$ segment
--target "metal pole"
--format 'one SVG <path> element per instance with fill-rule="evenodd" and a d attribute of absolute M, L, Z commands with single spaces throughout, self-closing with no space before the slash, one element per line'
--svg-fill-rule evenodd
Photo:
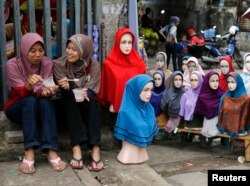
<path fill-rule="evenodd" d="M 44 15 L 43 19 L 43 23 L 44 29 L 43 27 L 44 34 L 44 38 L 45 46 L 46 56 L 51 57 L 52 57 L 51 44 L 51 15 L 50 2 L 44 0 L 43 3 L 43 15 Z"/>
<path fill-rule="evenodd" d="M 92 39 L 92 0 L 87 0 L 87 25 L 88 37 L 89 35 Z"/>
<path fill-rule="evenodd" d="M 0 74 L 1 72 L 0 81 L 0 101 L 0 109 L 2 110 L 3 105 L 6 100 L 7 100 L 8 90 L 6 82 L 6 77 L 5 68 L 7 60 L 6 51 L 6 40 L 5 29 L 4 11 L 5 0 L 1 0 L 0 3 L 0 28 L 3 28 L 1 29 L 0 30 L 0 37 L 1 41 L 0 46 L 0 67 L 1 69 Z"/>
<path fill-rule="evenodd" d="M 129 0 L 128 3 L 129 3 L 128 10 L 129 10 L 128 12 L 129 16 L 128 14 L 129 20 L 129 27 L 133 32 L 135 36 L 137 42 L 135 42 L 135 47 L 138 51 L 139 50 L 138 47 L 138 41 L 137 41 L 139 37 L 138 30 L 138 18 L 137 5 L 137 1 L 133 0 Z"/>
<path fill-rule="evenodd" d="M 34 0 L 28 0 L 28 14 L 29 28 L 29 32 L 36 32 L 36 28 L 35 13 L 35 7 Z"/>

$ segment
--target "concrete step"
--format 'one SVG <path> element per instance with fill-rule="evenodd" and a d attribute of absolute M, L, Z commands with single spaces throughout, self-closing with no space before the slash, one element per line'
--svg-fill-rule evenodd
<path fill-rule="evenodd" d="M 4 136 L 6 131 L 12 131 L 21 130 L 21 126 L 12 122 L 9 120 L 7 118 L 4 112 L 2 111 L 0 111 L 0 137 L 3 137 Z"/>

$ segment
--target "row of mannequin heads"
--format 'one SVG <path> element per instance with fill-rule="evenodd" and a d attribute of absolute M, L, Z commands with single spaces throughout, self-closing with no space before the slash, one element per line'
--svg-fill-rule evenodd
<path fill-rule="evenodd" d="M 210 77 L 209 82 L 210 87 L 214 90 L 218 89 L 219 85 L 219 76 L 215 74 Z M 221 73 L 226 75 L 227 74 L 229 73 L 229 65 L 227 61 L 223 59 L 222 61 L 221 59 L 220 65 Z M 156 56 L 156 65 L 158 69 L 162 69 L 165 64 L 164 56 L 161 54 L 160 54 Z M 227 81 L 228 87 L 230 91 L 234 91 L 235 90 L 237 85 L 236 81 L 233 77 L 229 76 L 227 79 Z M 198 75 L 196 74 L 191 74 L 190 79 L 191 87 L 194 89 L 198 87 Z M 183 66 L 184 70 L 183 68 L 184 71 L 187 67 L 189 71 L 191 73 L 194 71 L 198 70 L 196 65 L 195 62 L 190 61 L 186 66 Z M 163 82 L 162 83 L 162 79 L 161 75 L 156 73 L 153 78 L 154 78 L 155 85 L 156 87 L 160 87 Z M 180 75 L 176 75 L 174 79 L 174 85 L 176 88 L 180 88 L 182 85 L 182 78 Z M 247 56 L 245 63 L 245 66 L 246 70 L 250 72 L 250 56 Z"/>

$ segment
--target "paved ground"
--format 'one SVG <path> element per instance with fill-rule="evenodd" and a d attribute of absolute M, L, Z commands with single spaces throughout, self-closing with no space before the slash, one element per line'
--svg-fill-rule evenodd
<path fill-rule="evenodd" d="M 206 147 L 202 146 L 197 142 L 190 143 L 181 141 L 178 134 L 170 140 L 157 141 L 148 148 L 148 152 L 150 160 L 146 163 L 138 165 L 122 165 L 115 159 L 118 153 L 118 149 L 102 151 L 102 158 L 106 166 L 104 170 L 100 172 L 90 172 L 85 168 L 79 171 L 73 170 L 68 165 L 67 169 L 61 172 L 54 172 L 50 167 L 46 159 L 46 155 L 39 152 L 36 153 L 36 173 L 32 175 L 26 175 L 19 172 L 18 167 L 20 161 L 19 159 L 23 154 L 22 144 L 9 145 L 4 140 L 0 140 L 0 186 L 33 185 L 72 185 L 76 186 L 87 185 L 91 186 L 100 185 L 124 186 L 127 185 L 140 186 L 142 185 L 149 186 L 153 185 L 158 186 L 168 185 L 177 186 L 203 186 L 207 185 L 207 169 L 250 169 L 250 163 L 244 163 L 242 164 L 237 161 L 237 157 L 243 154 L 243 148 L 239 147 L 232 153 L 228 151 L 220 145 L 219 141 L 215 141 L 212 147 Z M 63 143 L 61 147 L 60 155 L 64 160 L 68 161 L 71 156 L 69 144 Z M 89 150 L 85 149 L 83 153 L 87 156 Z"/>

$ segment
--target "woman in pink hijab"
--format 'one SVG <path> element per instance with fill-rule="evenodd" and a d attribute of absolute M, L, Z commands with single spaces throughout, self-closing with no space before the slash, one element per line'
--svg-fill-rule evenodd
<path fill-rule="evenodd" d="M 21 39 L 19 56 L 10 59 L 6 64 L 7 82 L 9 89 L 9 97 L 4 106 L 4 108 L 7 118 L 14 122 L 22 125 L 24 140 L 24 149 L 25 151 L 23 160 L 19 167 L 21 172 L 28 174 L 31 174 L 35 172 L 34 162 L 34 150 L 39 148 L 48 153 L 48 159 L 52 167 L 56 171 L 63 171 L 66 167 L 66 163 L 58 156 L 57 152 L 58 148 L 57 137 L 56 123 L 54 109 L 50 98 L 54 95 L 57 88 L 52 79 L 50 85 L 46 84 L 52 76 L 52 62 L 50 58 L 45 57 L 44 44 L 43 39 L 36 33 L 27 33 Z M 39 131 L 37 126 L 38 122 L 42 127 L 42 131 Z M 38 137 L 38 133 L 42 133 L 40 137 Z"/>

